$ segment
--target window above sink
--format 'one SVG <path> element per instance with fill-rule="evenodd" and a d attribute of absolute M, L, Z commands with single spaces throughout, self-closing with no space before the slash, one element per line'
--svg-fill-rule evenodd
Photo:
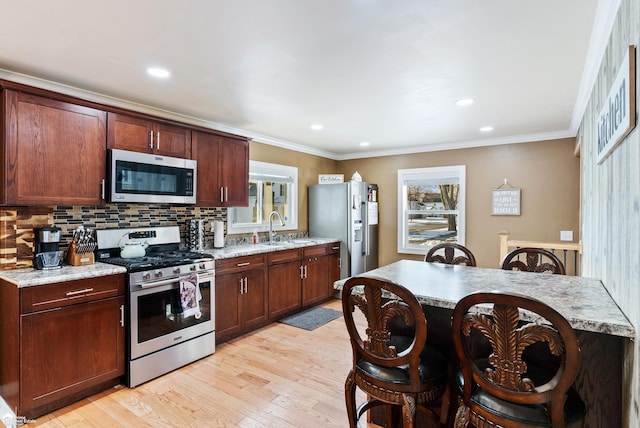
<path fill-rule="evenodd" d="M 250 161 L 249 182 L 249 206 L 229 208 L 227 219 L 227 234 L 239 234 L 250 233 L 254 230 L 261 232 L 269 231 L 269 216 L 272 211 L 277 211 L 285 221 L 284 228 L 278 223 L 273 225 L 276 232 L 284 230 L 298 230 L 298 168 L 284 165 L 255 161 Z"/>

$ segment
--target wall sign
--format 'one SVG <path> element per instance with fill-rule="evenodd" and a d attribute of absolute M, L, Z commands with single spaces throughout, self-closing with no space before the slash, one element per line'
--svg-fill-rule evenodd
<path fill-rule="evenodd" d="M 636 84 L 635 65 L 635 46 L 631 45 L 621 64 L 617 75 L 611 87 L 604 105 L 598 117 L 597 126 L 597 140 L 596 161 L 599 165 L 631 131 L 636 126 L 635 103 Z"/>
<path fill-rule="evenodd" d="M 492 189 L 492 215 L 520 215 L 521 189 L 515 188 L 508 189 Z"/>
<path fill-rule="evenodd" d="M 318 183 L 320 184 L 324 184 L 343 183 L 344 181 L 344 174 L 319 174 L 318 177 Z"/>

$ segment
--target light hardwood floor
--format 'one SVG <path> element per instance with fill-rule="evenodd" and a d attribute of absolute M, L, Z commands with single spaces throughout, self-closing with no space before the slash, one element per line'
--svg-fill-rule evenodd
<path fill-rule="evenodd" d="M 340 317 L 313 331 L 308 331 L 277 322 L 217 347 L 213 355 L 133 389 L 121 385 L 39 418 L 31 426 L 51 428 L 74 427 L 272 427 L 284 428 L 348 427 L 344 398 L 344 382 L 351 365 L 351 352 L 344 320 Z M 334 299 L 321 306 L 342 311 L 340 301 Z M 360 426 L 372 428 L 376 426 L 366 423 L 363 416 Z"/>

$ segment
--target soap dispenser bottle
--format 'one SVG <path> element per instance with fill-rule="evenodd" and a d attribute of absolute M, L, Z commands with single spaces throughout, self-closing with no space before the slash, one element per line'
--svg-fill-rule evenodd
<path fill-rule="evenodd" d="M 253 230 L 251 241 L 254 245 L 259 243 L 259 237 L 257 231 L 258 230 Z"/>

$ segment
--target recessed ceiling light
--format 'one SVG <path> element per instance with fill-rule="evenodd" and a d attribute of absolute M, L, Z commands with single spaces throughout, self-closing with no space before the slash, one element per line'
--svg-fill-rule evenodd
<path fill-rule="evenodd" d="M 170 76 L 170 72 L 168 70 L 161 68 L 153 67 L 151 67 L 147 69 L 147 73 L 152 76 L 154 77 L 163 78 L 167 78 Z"/>
<path fill-rule="evenodd" d="M 458 106 L 466 106 L 470 105 L 474 103 L 474 99 L 470 98 L 463 98 L 465 99 L 461 99 L 457 100 L 455 104 Z"/>
<path fill-rule="evenodd" d="M 362 141 L 364 142 L 360 142 L 359 145 L 363 147 L 366 147 L 370 145 L 370 142 L 366 141 Z"/>
<path fill-rule="evenodd" d="M 323 125 L 319 124 L 313 124 L 309 127 L 313 130 L 314 130 L 318 131 L 323 129 Z"/>
<path fill-rule="evenodd" d="M 480 130 L 482 132 L 488 132 L 493 131 L 494 128 L 491 126 L 483 126 L 485 127 L 481 127 Z"/>

